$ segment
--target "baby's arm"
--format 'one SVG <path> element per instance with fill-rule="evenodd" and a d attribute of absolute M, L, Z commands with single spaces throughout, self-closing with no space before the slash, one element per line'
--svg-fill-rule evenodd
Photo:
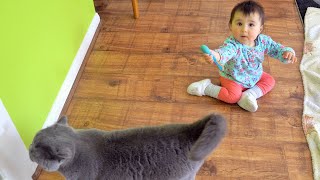
<path fill-rule="evenodd" d="M 297 61 L 297 59 L 295 55 L 295 51 L 291 48 L 289 47 L 285 47 L 279 43 L 278 43 L 274 41 L 269 37 L 268 36 L 264 36 L 266 44 L 266 47 L 267 53 L 269 56 L 279 60 L 284 63 L 293 63 Z"/>
<path fill-rule="evenodd" d="M 205 53 L 205 58 L 208 63 L 213 64 L 213 61 L 211 55 L 212 55 L 216 58 L 217 62 L 219 62 L 221 58 L 219 53 L 216 52 L 212 50 L 210 50 L 211 54 L 210 55 Z"/>
<path fill-rule="evenodd" d="M 222 72 L 224 69 L 224 64 L 225 64 L 236 55 L 237 49 L 233 39 L 231 38 L 227 38 L 223 45 L 218 49 L 212 50 L 205 46 L 204 48 L 202 45 L 201 50 L 204 52 L 205 56 L 205 60 L 211 64 L 215 63 Z M 213 58 L 214 56 L 215 60 Z"/>
<path fill-rule="evenodd" d="M 223 71 L 223 66 L 224 65 L 220 64 L 220 58 L 221 60 L 219 53 L 218 53 L 214 51 L 209 49 L 206 45 L 202 45 L 201 48 L 200 48 L 205 55 L 205 60 L 209 63 L 211 64 L 214 63 L 218 66 L 219 70 Z"/>

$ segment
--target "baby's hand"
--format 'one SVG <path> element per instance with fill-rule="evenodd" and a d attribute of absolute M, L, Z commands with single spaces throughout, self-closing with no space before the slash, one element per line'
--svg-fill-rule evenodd
<path fill-rule="evenodd" d="M 213 64 L 212 56 L 204 53 L 204 56 L 207 63 L 212 64 Z M 213 52 L 211 49 L 211 54 L 213 54 Z"/>
<path fill-rule="evenodd" d="M 297 62 L 297 59 L 295 55 L 293 55 L 295 54 L 289 51 L 285 51 L 282 56 L 282 57 L 288 61 L 288 63 L 293 63 Z"/>
<path fill-rule="evenodd" d="M 219 53 L 215 51 L 211 50 L 210 49 L 210 53 L 211 55 L 206 54 L 205 57 L 206 61 L 211 64 L 215 63 L 221 72 L 222 71 L 224 70 L 224 66 L 220 63 L 220 60 L 221 58 Z M 213 56 L 212 58 L 213 55 L 215 60 L 213 60 Z"/>

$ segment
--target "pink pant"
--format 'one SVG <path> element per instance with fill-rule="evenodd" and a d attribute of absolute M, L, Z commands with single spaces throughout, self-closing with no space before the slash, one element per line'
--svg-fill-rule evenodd
<path fill-rule="evenodd" d="M 247 90 L 249 88 L 245 88 L 241 85 L 236 82 L 226 78 L 220 76 L 221 88 L 221 89 L 218 95 L 218 99 L 227 103 L 237 103 L 240 99 L 243 91 Z M 269 92 L 274 87 L 275 83 L 275 82 L 274 78 L 270 75 L 264 72 L 263 73 L 260 79 L 257 83 L 256 85 L 262 90 L 263 94 L 263 95 Z"/>

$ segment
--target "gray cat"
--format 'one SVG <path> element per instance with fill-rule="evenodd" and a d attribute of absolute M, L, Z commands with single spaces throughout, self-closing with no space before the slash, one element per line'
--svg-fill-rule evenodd
<path fill-rule="evenodd" d="M 62 174 L 69 180 L 176 180 L 189 180 L 194 179 L 204 160 L 217 146 L 224 136 L 226 131 L 226 122 L 221 115 L 212 114 L 202 119 L 191 124 L 175 124 L 151 127 L 137 128 L 115 131 L 105 131 L 94 129 L 74 129 L 67 124 L 67 119 L 64 115 L 57 123 L 52 126 L 42 130 L 37 133 L 30 147 L 29 153 L 31 160 L 37 163 L 47 171 L 58 171 Z"/>

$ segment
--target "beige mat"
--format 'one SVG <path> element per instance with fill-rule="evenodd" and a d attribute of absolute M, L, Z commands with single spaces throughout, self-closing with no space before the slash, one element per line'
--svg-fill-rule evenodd
<path fill-rule="evenodd" d="M 315 180 L 320 180 L 320 9 L 316 8 L 308 7 L 305 17 L 305 37 L 304 52 L 300 67 L 301 74 L 302 74 L 304 88 L 305 98 L 304 96 L 303 124 L 304 130 L 311 154 L 312 158 L 313 166 L 313 174 Z"/>

